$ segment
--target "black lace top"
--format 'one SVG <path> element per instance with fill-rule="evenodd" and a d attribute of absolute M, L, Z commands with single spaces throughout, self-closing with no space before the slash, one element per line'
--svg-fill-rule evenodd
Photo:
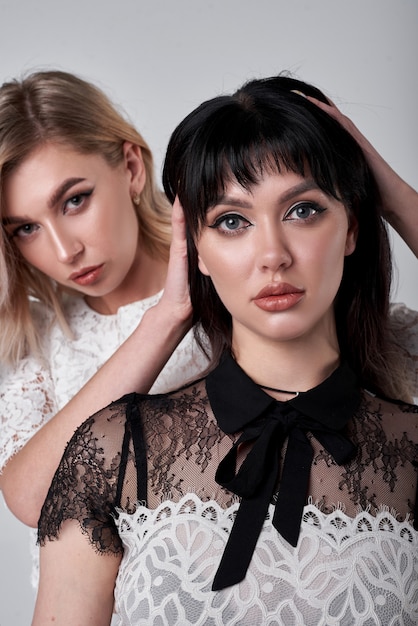
<path fill-rule="evenodd" d="M 362 510 L 374 515 L 386 508 L 399 520 L 413 520 L 417 509 L 418 406 L 398 403 L 376 397 L 359 388 L 351 371 L 344 364 L 324 383 L 286 403 L 278 402 L 261 390 L 229 356 L 210 375 L 170 393 L 152 396 L 131 394 L 113 403 L 91 417 L 78 429 L 69 443 L 54 478 L 40 517 L 38 534 L 40 543 L 59 536 L 61 523 L 74 518 L 97 551 L 118 553 L 123 550 L 117 527 L 118 516 L 123 512 L 134 513 L 138 505 L 155 510 L 165 501 L 178 502 L 187 494 L 194 494 L 203 502 L 215 501 L 223 510 L 241 501 L 212 589 L 220 589 L 243 580 L 271 501 L 276 503 L 272 524 L 290 545 L 296 546 L 304 507 L 311 501 L 324 514 L 330 513 L 339 507 L 352 519 Z"/>

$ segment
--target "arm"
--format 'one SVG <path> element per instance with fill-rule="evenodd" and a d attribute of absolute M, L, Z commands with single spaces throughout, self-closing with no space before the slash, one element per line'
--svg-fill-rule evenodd
<path fill-rule="evenodd" d="M 77 430 L 67 446 L 53 479 L 40 515 L 38 527 L 38 537 L 40 544 L 40 581 L 33 622 L 33 626 L 55 623 L 64 626 L 72 624 L 99 626 L 110 624 L 113 607 L 113 595 L 115 582 L 123 550 L 114 519 L 115 508 L 119 503 L 117 489 L 119 473 L 125 466 L 125 460 L 132 457 L 132 449 L 121 454 L 125 432 L 127 403 L 122 402 L 113 404 L 86 420 Z M 135 467 L 130 472 L 125 491 L 134 503 L 137 491 Z"/>
<path fill-rule="evenodd" d="M 32 626 L 45 626 L 52 623 L 64 626 L 77 624 L 81 626 L 104 626 L 111 623 L 113 604 L 113 590 L 121 558 L 120 555 L 100 554 L 95 551 L 81 531 L 78 522 L 68 521 L 63 524 L 59 539 L 55 541 L 48 541 L 40 550 L 40 580 Z"/>
<path fill-rule="evenodd" d="M 399 176 L 380 155 L 349 118 L 341 113 L 337 107 L 332 103 L 328 105 L 314 98 L 308 97 L 311 101 L 339 122 L 356 140 L 362 149 L 377 182 L 382 204 L 382 210 L 386 219 L 407 244 L 418 258 L 418 193 Z"/>
<path fill-rule="evenodd" d="M 191 308 L 189 299 L 187 279 L 187 257 L 184 233 L 184 221 L 179 206 L 175 205 L 173 212 L 173 241 L 171 247 L 166 289 L 159 303 L 145 314 L 139 326 L 127 340 L 66 406 L 38 431 L 18 453 L 8 462 L 0 479 L 0 484 L 6 503 L 14 514 L 23 522 L 36 527 L 42 505 L 66 444 L 76 429 L 88 416 L 122 395 L 132 391 L 147 392 L 176 347 L 190 327 Z"/>

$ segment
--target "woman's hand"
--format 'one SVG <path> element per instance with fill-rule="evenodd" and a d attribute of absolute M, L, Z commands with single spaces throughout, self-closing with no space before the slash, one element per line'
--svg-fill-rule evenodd
<path fill-rule="evenodd" d="M 378 188 L 382 213 L 385 218 L 398 233 L 418 258 L 418 193 L 397 174 L 381 156 L 355 125 L 350 118 L 343 114 L 332 101 L 327 104 L 312 97 L 306 98 L 339 122 L 352 136 L 357 142 L 361 148 L 368 164 L 374 175 Z"/>
<path fill-rule="evenodd" d="M 147 310 L 135 330 L 113 355 L 69 402 L 31 438 L 24 448 L 9 461 L 4 469 L 1 480 L 1 487 L 7 504 L 16 517 L 30 526 L 36 526 L 40 512 L 53 476 L 65 447 L 76 428 L 90 415 L 120 396 L 133 391 L 147 393 L 177 346 L 191 328 L 192 310 L 189 294 L 186 238 L 184 218 L 180 204 L 176 199 L 173 209 L 173 234 L 167 276 L 167 284 L 159 303 Z"/>
<path fill-rule="evenodd" d="M 352 136 L 359 144 L 364 151 L 367 148 L 371 148 L 374 152 L 374 149 L 368 141 L 351 120 L 348 116 L 344 115 L 330 99 L 327 104 L 311 96 L 307 96 L 307 99 L 316 105 L 340 123 Z"/>
<path fill-rule="evenodd" d="M 164 292 L 160 302 L 160 306 L 168 307 L 171 315 L 174 315 L 180 321 L 184 321 L 187 330 L 191 327 L 192 309 L 189 291 L 186 231 L 185 222 L 182 208 L 177 196 L 173 204 L 172 221 L 172 240 L 170 248 L 170 255 Z"/>

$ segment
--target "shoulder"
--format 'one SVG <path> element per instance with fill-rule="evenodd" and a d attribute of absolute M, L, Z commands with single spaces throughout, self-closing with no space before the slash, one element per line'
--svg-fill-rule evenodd
<path fill-rule="evenodd" d="M 381 432 L 385 434 L 385 439 L 399 441 L 404 439 L 409 441 L 415 448 L 418 455 L 418 405 L 381 397 L 374 395 L 367 391 L 363 391 L 362 401 L 359 408 L 358 415 L 363 422 L 367 431 Z"/>
<path fill-rule="evenodd" d="M 134 392 L 125 395 L 101 409 L 88 418 L 78 427 L 69 443 L 69 448 L 73 449 L 81 444 L 87 447 L 93 446 L 96 452 L 101 449 L 109 455 L 111 445 L 115 452 L 119 450 L 128 424 L 152 420 L 154 424 L 158 424 L 158 418 L 164 416 L 170 416 L 174 418 L 181 415 L 184 419 L 187 415 L 195 416 L 196 407 L 202 408 L 208 405 L 205 383 L 205 379 L 199 379 L 168 393 L 160 394 L 141 394 Z"/>
<path fill-rule="evenodd" d="M 131 401 L 131 397 L 137 394 L 131 394 L 109 404 L 92 415 L 81 424 L 76 430 L 70 443 L 74 445 L 74 441 L 78 443 L 84 442 L 87 447 L 93 446 L 97 452 L 100 450 L 109 455 L 112 447 L 116 454 L 120 449 L 126 426 L 128 410 L 128 407 Z"/>
<path fill-rule="evenodd" d="M 110 406 L 121 407 L 125 409 L 129 419 L 134 419 L 134 414 L 138 409 L 142 415 L 173 413 L 177 410 L 181 410 L 185 413 L 194 413 L 197 407 L 209 407 L 209 403 L 206 390 L 206 379 L 201 377 L 166 393 L 150 394 L 140 394 L 136 393 L 128 394 Z"/>
<path fill-rule="evenodd" d="M 371 412 L 376 413 L 382 418 L 394 415 L 404 415 L 405 419 L 418 420 L 418 405 L 395 399 L 377 395 L 363 388 L 362 395 L 362 400 L 361 407 Z"/>
<path fill-rule="evenodd" d="M 399 344 L 411 355 L 418 357 L 418 312 L 413 310 L 401 303 L 391 304 L 390 311 L 390 320 L 391 330 L 394 334 Z"/>
<path fill-rule="evenodd" d="M 390 307 L 390 315 L 393 323 L 396 324 L 398 323 L 403 325 L 406 324 L 410 328 L 418 325 L 418 312 L 410 308 L 402 303 L 393 303 Z"/>
<path fill-rule="evenodd" d="M 41 337 L 45 337 L 52 323 L 54 323 L 55 317 L 53 310 L 38 300 L 31 299 L 29 305 L 31 316 L 37 332 L 39 332 Z"/>
<path fill-rule="evenodd" d="M 400 303 L 391 305 L 390 313 L 390 332 L 392 340 L 400 354 L 403 361 L 404 376 L 410 389 L 415 402 L 418 402 L 418 312 L 411 309 Z"/>

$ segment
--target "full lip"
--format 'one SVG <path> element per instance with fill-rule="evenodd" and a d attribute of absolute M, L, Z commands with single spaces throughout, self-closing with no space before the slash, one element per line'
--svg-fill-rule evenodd
<path fill-rule="evenodd" d="M 103 267 L 103 264 L 98 264 L 100 265 L 86 267 L 74 272 L 69 276 L 69 280 L 74 281 L 84 278 L 82 277 L 86 277 L 94 272 L 96 272 Z"/>
<path fill-rule="evenodd" d="M 287 283 L 276 283 L 274 284 L 270 284 L 264 287 L 254 298 L 254 300 L 259 300 L 265 298 L 290 294 L 303 294 L 304 290 Z"/>
<path fill-rule="evenodd" d="M 303 299 L 305 292 L 304 290 L 287 283 L 278 283 L 265 286 L 253 299 L 255 305 L 262 310 L 268 313 L 278 313 L 286 311 L 292 308 Z"/>

